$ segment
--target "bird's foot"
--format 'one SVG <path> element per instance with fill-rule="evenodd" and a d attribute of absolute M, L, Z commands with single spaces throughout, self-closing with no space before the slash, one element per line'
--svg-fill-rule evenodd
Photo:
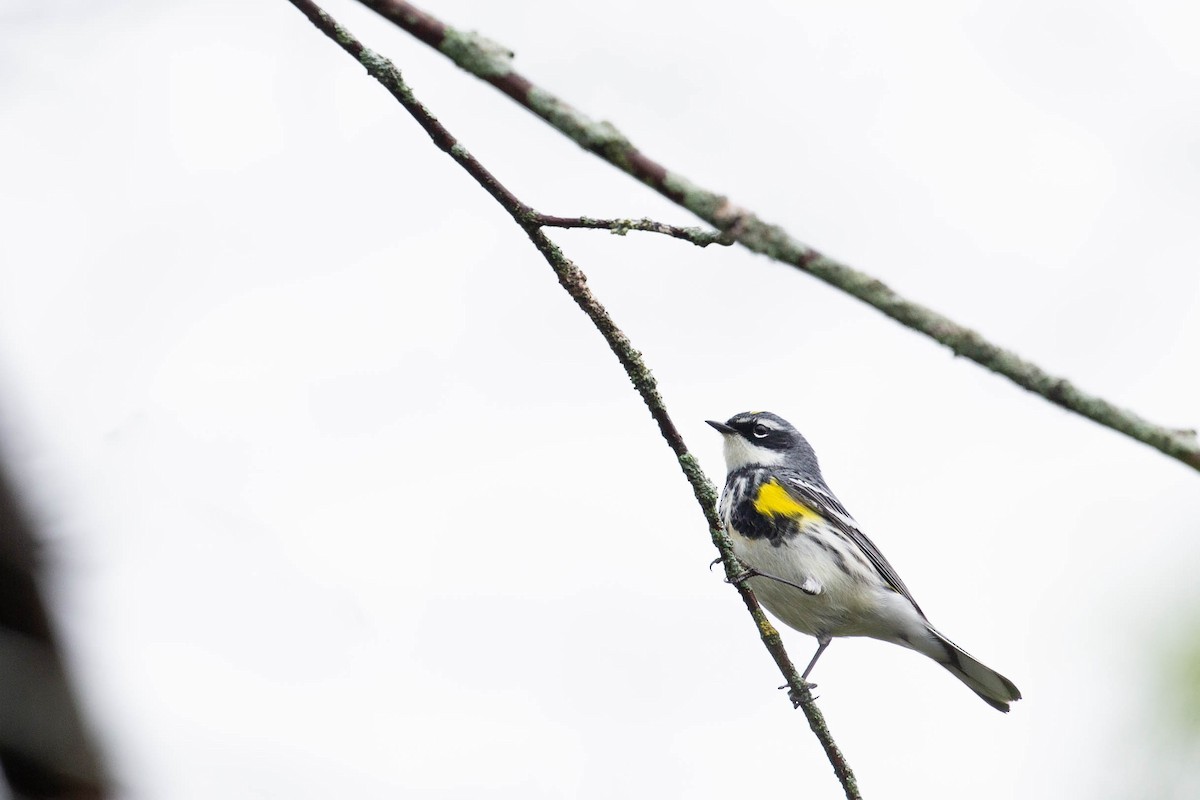
<path fill-rule="evenodd" d="M 788 692 L 788 696 L 793 704 L 794 708 L 798 708 L 807 701 L 819 699 L 810 692 L 817 687 L 817 684 L 801 680 L 802 685 L 808 690 L 806 699 L 802 693 L 795 690 L 788 684 L 778 687 L 781 690 L 786 689 Z"/>
<path fill-rule="evenodd" d="M 759 571 L 753 568 L 747 568 L 746 570 L 736 575 L 731 578 L 727 578 L 725 583 L 736 584 L 753 577 L 765 577 Z"/>

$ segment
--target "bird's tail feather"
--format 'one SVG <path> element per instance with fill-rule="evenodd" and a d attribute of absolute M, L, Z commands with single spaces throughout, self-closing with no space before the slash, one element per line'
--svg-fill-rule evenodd
<path fill-rule="evenodd" d="M 1013 683 L 1002 675 L 986 666 L 960 648 L 930 626 L 929 631 L 938 642 L 945 654 L 941 657 L 933 653 L 927 653 L 941 664 L 992 707 L 1006 713 L 1010 710 L 1009 703 L 1021 699 L 1021 693 Z"/>

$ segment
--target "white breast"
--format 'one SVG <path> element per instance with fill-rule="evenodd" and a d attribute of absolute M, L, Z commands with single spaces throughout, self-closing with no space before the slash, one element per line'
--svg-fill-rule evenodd
<path fill-rule="evenodd" d="M 785 583 L 765 577 L 753 578 L 750 584 L 764 607 L 788 626 L 811 635 L 872 635 L 862 627 L 872 627 L 869 620 L 878 604 L 878 581 L 869 570 L 869 566 L 851 550 L 851 545 L 832 533 L 820 537 L 833 551 L 818 545 L 811 534 L 818 523 L 776 545 L 765 539 L 750 539 L 731 529 L 735 552 L 740 560 L 764 575 L 782 579 Z M 807 581 L 815 581 L 822 588 L 818 595 L 810 595 L 788 584 L 803 585 Z"/>

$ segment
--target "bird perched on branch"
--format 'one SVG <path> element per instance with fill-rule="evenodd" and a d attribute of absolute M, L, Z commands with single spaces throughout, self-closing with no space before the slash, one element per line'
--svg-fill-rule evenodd
<path fill-rule="evenodd" d="M 818 649 L 801 677 L 805 681 L 833 637 L 866 636 L 910 648 L 938 662 L 991 706 L 1005 713 L 1021 695 L 1014 683 L 975 659 L 934 629 L 899 576 L 834 495 L 822 477 L 815 452 L 804 437 L 786 420 L 766 411 L 737 414 L 726 422 L 708 421 L 723 437 L 728 473 L 720 504 L 722 519 L 731 536 L 737 558 L 747 566 L 750 584 L 764 607 L 788 626 L 817 638 Z"/>

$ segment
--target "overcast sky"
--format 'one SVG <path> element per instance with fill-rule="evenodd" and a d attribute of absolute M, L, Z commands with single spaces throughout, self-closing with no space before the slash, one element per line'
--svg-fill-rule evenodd
<path fill-rule="evenodd" d="M 734 591 L 706 566 L 715 554 L 686 482 L 614 358 L 523 235 L 382 90 L 284 0 L 187 2 L 0 0 L 0 419 L 5 447 L 45 525 L 60 617 L 86 705 L 127 798 L 534 798 L 839 796 L 836 780 L 803 719 L 775 688 L 781 682 Z M 1186 3 L 951 2 L 914 4 L 514 2 L 430 5 L 448 24 L 477 29 L 516 51 L 520 71 L 594 116 L 612 121 L 650 156 L 1088 390 L 1171 426 L 1200 426 L 1200 15 Z M 937 627 L 1020 686 L 1026 698 L 1002 717 L 926 658 L 873 640 L 836 640 L 815 672 L 822 707 L 868 798 L 1193 797 L 1200 793 L 1200 721 L 1187 716 L 1177 655 L 1200 637 L 1200 474 L 1023 391 L 815 280 L 738 248 L 701 250 L 662 236 L 553 232 L 646 358 L 685 437 L 715 481 L 724 478 L 718 438 L 702 421 L 767 408 L 793 421 L 815 445 L 830 484 L 897 568 Z M 418 96 L 521 199 L 547 213 L 695 221 L 354 2 L 330 0 L 327 9 L 402 69 Z M 789 630 L 784 641 L 802 663 L 815 642 Z"/>

